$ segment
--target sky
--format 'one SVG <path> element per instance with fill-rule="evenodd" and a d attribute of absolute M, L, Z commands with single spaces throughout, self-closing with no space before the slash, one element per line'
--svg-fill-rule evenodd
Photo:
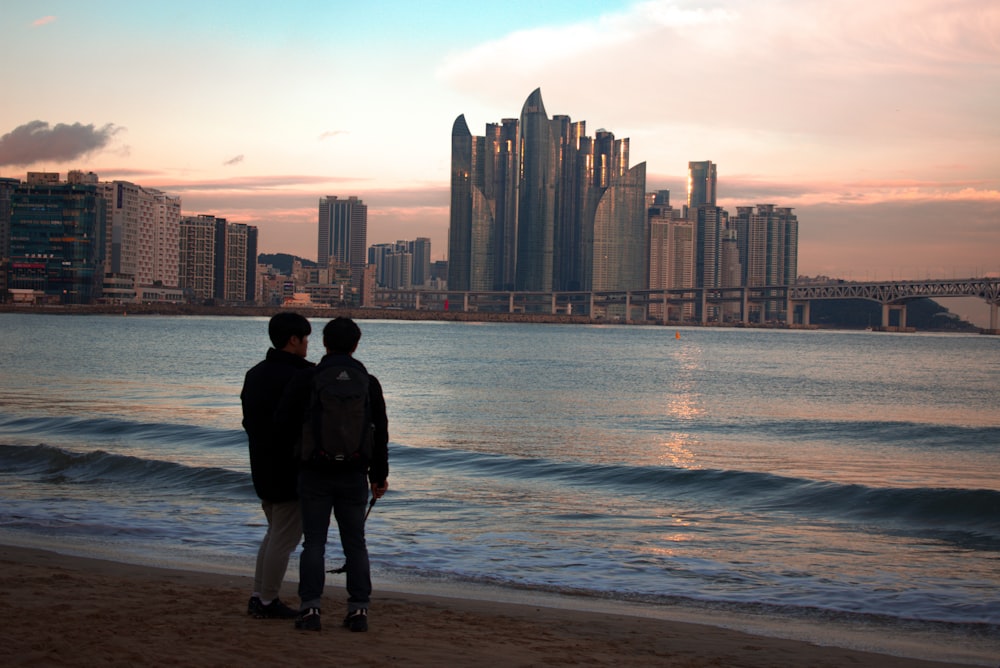
<path fill-rule="evenodd" d="M 519 116 L 527 95 L 539 87 L 549 116 L 562 114 L 630 140 L 630 165 L 646 162 L 648 191 L 669 189 L 675 206 L 685 203 L 687 162 L 708 159 L 718 164 L 718 204 L 728 209 L 765 203 L 793 207 L 799 217 L 799 274 L 861 281 L 1000 276 L 1000 3 L 995 0 L 647 0 L 509 0 L 487 3 L 422 0 L 314 1 L 4 0 L 0 23 L 0 177 L 24 178 L 27 171 L 93 171 L 104 181 L 121 179 L 181 197 L 184 215 L 211 214 L 260 228 L 260 250 L 316 258 L 318 199 L 328 195 L 361 197 L 368 206 L 368 244 L 429 236 L 434 259 L 447 259 L 451 126 L 463 113 L 473 134 L 484 134 L 485 124 Z"/>

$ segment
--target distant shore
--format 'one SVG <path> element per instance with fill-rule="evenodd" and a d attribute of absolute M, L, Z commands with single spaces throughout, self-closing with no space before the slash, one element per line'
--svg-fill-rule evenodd
<path fill-rule="evenodd" d="M 610 324 L 628 326 L 772 328 L 819 329 L 814 325 L 764 325 L 737 323 L 724 323 L 670 322 L 663 324 L 653 321 L 648 321 L 626 323 L 618 321 L 613 322 L 582 315 L 536 313 L 474 312 L 400 309 L 394 308 L 246 306 L 205 306 L 185 304 L 50 305 L 18 305 L 7 303 L 0 305 L 0 313 L 26 313 L 80 315 L 106 314 L 113 315 L 225 316 L 242 317 L 269 317 L 280 311 L 291 310 L 312 318 L 325 319 L 343 316 L 359 320 L 371 319 L 388 320 L 541 323 L 568 324 Z"/>
<path fill-rule="evenodd" d="M 718 327 L 731 328 L 859 330 L 855 327 L 785 324 L 671 322 L 643 321 L 624 322 L 593 319 L 586 315 L 534 313 L 476 312 L 348 307 L 218 306 L 207 306 L 187 304 L 151 304 L 35 305 L 0 303 L 0 313 L 31 313 L 61 315 L 136 315 L 258 317 L 269 317 L 280 311 L 292 310 L 311 318 L 326 319 L 343 316 L 359 320 L 396 320 L 419 321 L 536 323 L 565 324 L 591 324 L 662 327 Z M 884 328 L 874 327 L 874 331 L 900 331 L 897 327 Z M 1000 331 L 980 330 L 984 334 L 1000 334 Z M 914 332 L 916 328 L 908 327 L 901 331 Z M 919 330 L 954 332 L 950 330 Z"/>
<path fill-rule="evenodd" d="M 207 306 L 180 304 L 59 305 L 51 306 L 0 304 L 0 313 L 21 312 L 48 314 L 91 315 L 95 314 L 195 316 L 269 317 L 281 311 L 294 311 L 311 318 L 326 319 L 342 316 L 360 320 L 367 319 L 458 321 L 483 322 L 538 322 L 580 324 L 589 324 L 593 322 L 589 317 L 555 314 L 494 313 L 346 307 L 258 306 Z"/>

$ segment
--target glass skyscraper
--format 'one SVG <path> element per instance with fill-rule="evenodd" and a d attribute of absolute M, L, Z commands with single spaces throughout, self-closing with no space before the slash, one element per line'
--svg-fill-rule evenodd
<path fill-rule="evenodd" d="M 688 178 L 688 206 L 692 208 L 704 205 L 716 206 L 717 166 L 710 161 L 693 161 L 689 163 Z"/>
<path fill-rule="evenodd" d="M 515 289 L 527 291 L 551 291 L 553 282 L 553 255 L 556 203 L 557 173 L 559 166 L 558 148 L 541 97 L 540 89 L 535 89 L 524 103 L 520 118 L 520 176 L 518 183 L 517 249 L 516 264 Z"/>
<path fill-rule="evenodd" d="M 449 238 L 449 288 L 461 290 L 561 291 L 603 289 L 639 289 L 645 286 L 647 229 L 644 201 L 645 164 L 628 169 L 628 139 L 615 140 L 613 133 L 601 130 L 594 139 L 586 135 L 585 122 L 572 122 L 568 116 L 548 117 L 538 88 L 525 101 L 519 119 L 505 119 L 499 124 L 487 124 L 485 137 L 472 136 L 463 115 L 453 125 L 452 150 L 451 207 Z"/>

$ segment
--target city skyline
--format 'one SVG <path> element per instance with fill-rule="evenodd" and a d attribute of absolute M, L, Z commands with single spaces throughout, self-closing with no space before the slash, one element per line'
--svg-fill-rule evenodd
<path fill-rule="evenodd" d="M 473 136 L 462 114 L 454 122 L 452 136 L 451 186 L 448 268 L 449 289 L 534 291 L 640 289 L 648 284 L 648 259 L 645 163 L 629 167 L 629 139 L 616 139 L 612 131 L 601 129 L 589 137 L 585 120 L 574 121 L 567 113 L 549 117 L 539 88 L 526 97 L 518 118 L 507 117 L 498 123 L 486 123 L 485 134 Z"/>
<path fill-rule="evenodd" d="M 428 236 L 437 260 L 447 255 L 451 123 L 462 113 L 474 128 L 516 110 L 525 90 L 544 89 L 550 114 L 570 113 L 632 142 L 632 164 L 647 163 L 647 191 L 670 190 L 678 203 L 685 197 L 687 163 L 709 159 L 718 166 L 718 205 L 727 208 L 765 204 L 794 208 L 801 222 L 799 273 L 863 280 L 1000 274 L 1000 127 L 1000 61 L 995 36 L 1000 30 L 1000 8 L 989 2 L 894 1 L 875 5 L 847 0 L 833 3 L 640 2 L 508 3 L 459 20 L 446 2 L 431 9 L 390 2 L 349 8 L 302 2 L 242 11 L 235 3 L 51 3 L 42 11 L 24 5 L 5 9 L 0 53 L 23 65 L 6 71 L 8 96 L 0 113 L 0 177 L 24 178 L 27 171 L 95 171 L 102 180 L 122 179 L 182 197 L 186 214 L 211 214 L 259 227 L 261 250 L 312 257 L 315 252 L 315 201 L 325 195 L 358 196 L 369 205 L 369 244 Z M 328 32 L 346 23 L 352 27 L 328 41 Z"/>

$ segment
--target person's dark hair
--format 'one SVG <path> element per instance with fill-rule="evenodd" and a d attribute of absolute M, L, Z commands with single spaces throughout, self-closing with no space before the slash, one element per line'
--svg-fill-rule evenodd
<path fill-rule="evenodd" d="M 275 349 L 280 350 L 286 346 L 293 335 L 303 339 L 311 333 L 311 325 L 305 317 L 299 314 L 291 312 L 281 312 L 274 315 L 269 321 L 268 332 L 271 342 Z"/>
<path fill-rule="evenodd" d="M 323 344 L 329 351 L 334 353 L 349 354 L 354 352 L 361 337 L 361 330 L 352 319 L 344 317 L 338 317 L 328 323 L 323 330 Z"/>

